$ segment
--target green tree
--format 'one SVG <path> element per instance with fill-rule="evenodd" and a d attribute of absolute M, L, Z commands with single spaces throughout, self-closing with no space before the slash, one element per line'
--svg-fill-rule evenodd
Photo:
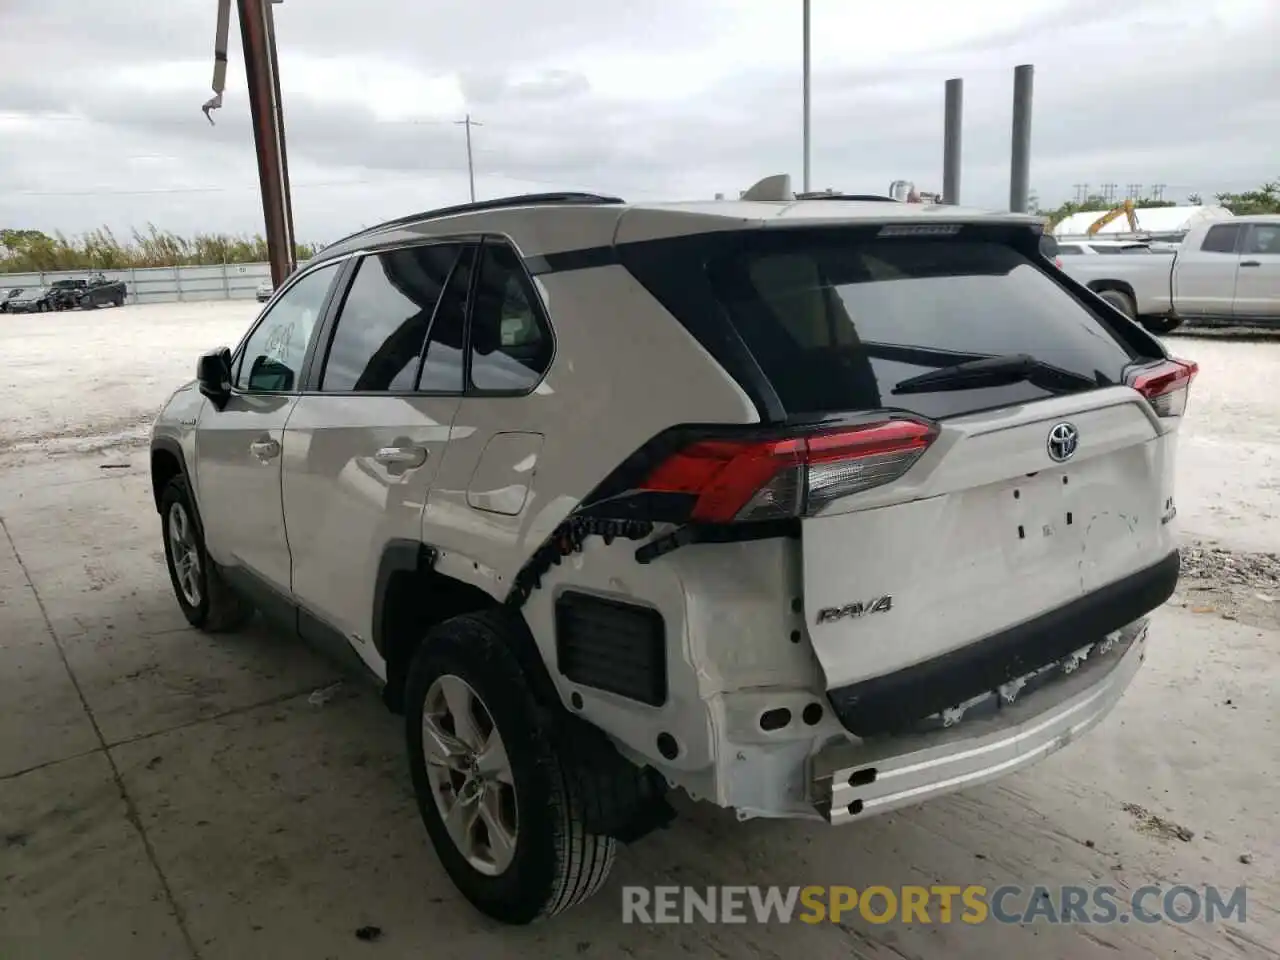
<path fill-rule="evenodd" d="M 1280 214 L 1280 180 L 1265 183 L 1257 189 L 1240 193 L 1222 192 L 1215 195 L 1218 203 L 1230 210 L 1235 215 L 1262 214 Z"/>

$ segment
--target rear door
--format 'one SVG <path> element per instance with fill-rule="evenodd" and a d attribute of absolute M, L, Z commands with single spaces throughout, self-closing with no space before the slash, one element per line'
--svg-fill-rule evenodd
<path fill-rule="evenodd" d="M 1198 248 L 1180 252 L 1173 268 L 1174 306 L 1178 314 L 1184 317 L 1229 317 L 1233 314 L 1237 276 L 1240 260 L 1239 247 L 1244 235 L 1244 228 L 1240 224 L 1224 223 L 1210 226 Z"/>
<path fill-rule="evenodd" d="M 1171 476 L 1168 434 L 1139 393 L 1124 384 L 1126 371 L 1140 356 L 1141 334 L 1112 327 L 1052 280 L 1048 268 L 1004 242 L 978 238 L 878 238 L 855 232 L 810 235 L 760 231 L 711 265 L 719 296 L 792 421 L 820 421 L 858 415 L 924 417 L 940 431 L 915 464 L 897 479 L 831 498 L 801 521 L 804 607 L 812 642 L 832 688 L 894 672 L 998 633 L 1160 562 L 1174 549 L 1164 510 Z M 969 360 L 1022 354 L 1046 366 L 1044 376 L 976 386 L 955 381 L 920 390 L 907 386 L 911 378 Z M 831 491 L 858 479 L 859 466 L 831 464 L 822 480 Z"/>
<path fill-rule="evenodd" d="M 1280 222 L 1274 223 L 1256 223 L 1249 225 L 1242 249 L 1235 290 L 1234 315 L 1240 318 L 1250 318 L 1273 322 L 1280 321 Z"/>
<path fill-rule="evenodd" d="M 459 243 L 435 243 L 361 257 L 322 350 L 323 361 L 291 415 L 284 435 L 283 502 L 293 559 L 293 593 L 302 607 L 348 639 L 371 666 L 378 660 L 371 647 L 373 594 L 385 546 L 398 539 L 417 543 L 426 496 L 443 456 L 462 389 L 462 329 L 474 247 Z"/>

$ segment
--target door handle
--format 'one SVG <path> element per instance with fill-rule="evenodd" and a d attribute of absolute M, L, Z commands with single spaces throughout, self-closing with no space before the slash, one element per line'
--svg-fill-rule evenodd
<path fill-rule="evenodd" d="M 416 467 L 420 466 L 426 461 L 428 454 L 427 450 L 420 446 L 393 446 L 379 449 L 374 456 L 374 460 L 381 465 L 388 466 Z"/>
<path fill-rule="evenodd" d="M 276 441 L 272 439 L 255 441 L 250 444 L 250 451 L 253 456 L 263 462 L 267 462 L 280 454 L 280 444 Z"/>
<path fill-rule="evenodd" d="M 1245 261 L 1241 261 L 1239 265 L 1241 267 L 1257 267 L 1261 266 L 1260 261 L 1254 260 L 1249 260 Z"/>

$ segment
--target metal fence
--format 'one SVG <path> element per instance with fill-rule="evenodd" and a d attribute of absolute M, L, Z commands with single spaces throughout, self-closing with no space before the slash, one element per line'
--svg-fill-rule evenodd
<path fill-rule="evenodd" d="M 100 271 L 110 281 L 124 281 L 127 291 L 127 303 L 152 303 L 238 299 L 252 299 L 260 283 L 270 279 L 270 266 L 266 263 L 253 263 L 107 270 Z M 6 290 L 17 288 L 46 286 L 57 280 L 86 278 L 93 270 L 29 273 L 0 273 L 0 289 Z"/>

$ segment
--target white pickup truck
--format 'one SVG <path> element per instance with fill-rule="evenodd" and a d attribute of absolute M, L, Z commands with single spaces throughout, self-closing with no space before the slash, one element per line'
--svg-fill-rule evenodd
<path fill-rule="evenodd" d="M 1168 333 L 1185 321 L 1280 326 L 1280 215 L 1256 215 L 1194 225 L 1175 252 L 1169 253 L 1130 244 L 1062 238 L 1056 242 L 1058 262 L 1066 274 L 1154 332 Z"/>

